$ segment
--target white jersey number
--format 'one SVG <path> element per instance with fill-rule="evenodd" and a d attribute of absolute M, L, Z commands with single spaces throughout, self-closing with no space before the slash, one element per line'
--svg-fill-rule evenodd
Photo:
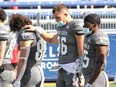
<path fill-rule="evenodd" d="M 67 42 L 66 41 L 66 39 L 67 38 L 63 37 L 61 39 L 61 45 L 60 43 L 61 49 L 61 54 L 64 55 L 67 53 L 67 45 L 63 43 Z"/>
<path fill-rule="evenodd" d="M 16 44 L 16 40 L 15 42 L 16 39 L 12 39 L 10 42 L 9 48 L 8 49 L 5 55 L 5 58 L 11 58 L 12 56 L 12 52 Z"/>
<path fill-rule="evenodd" d="M 42 58 L 43 59 L 45 52 L 45 43 L 41 38 L 37 43 L 37 50 L 35 58 L 36 61 L 40 60 Z"/>
<path fill-rule="evenodd" d="M 91 60 L 86 56 L 85 55 L 83 62 L 83 68 L 87 68 L 89 64 L 89 60 Z"/>

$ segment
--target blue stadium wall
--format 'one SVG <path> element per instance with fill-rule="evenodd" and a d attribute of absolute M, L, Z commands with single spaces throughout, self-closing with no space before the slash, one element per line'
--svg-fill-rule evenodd
<path fill-rule="evenodd" d="M 42 68 L 44 69 L 45 81 L 55 81 L 57 78 L 57 72 L 54 72 L 50 71 L 50 67 L 53 65 L 57 64 L 58 56 L 58 45 L 54 45 L 47 43 L 46 44 L 47 46 L 46 53 L 45 57 L 41 65 Z M 106 71 L 110 80 L 111 79 L 116 75 L 116 67 L 115 69 L 116 65 L 116 34 L 108 34 L 110 39 L 110 53 L 107 59 L 107 66 Z"/>

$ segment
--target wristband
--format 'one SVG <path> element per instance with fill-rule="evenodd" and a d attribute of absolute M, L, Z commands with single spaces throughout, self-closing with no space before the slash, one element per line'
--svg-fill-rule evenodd
<path fill-rule="evenodd" d="M 41 27 L 36 27 L 35 29 L 35 33 L 36 31 L 40 36 L 44 31 L 45 30 Z"/>

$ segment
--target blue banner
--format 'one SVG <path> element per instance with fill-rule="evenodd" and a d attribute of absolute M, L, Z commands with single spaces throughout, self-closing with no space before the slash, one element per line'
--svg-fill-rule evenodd
<path fill-rule="evenodd" d="M 45 57 L 42 63 L 41 62 L 41 66 L 44 70 L 45 80 L 48 81 L 55 81 L 57 78 L 57 71 L 53 72 L 54 71 L 50 71 L 51 66 L 57 64 L 58 58 L 58 45 L 54 45 L 47 43 L 45 44 L 47 45 L 46 48 L 47 46 L 46 53 Z M 116 74 L 116 68 L 115 70 L 116 62 L 116 34 L 108 34 L 110 39 L 110 53 L 107 59 L 107 63 L 106 72 L 107 73 L 109 78 L 111 78 L 115 76 Z"/>
<path fill-rule="evenodd" d="M 106 72 L 107 73 L 109 78 L 113 78 L 116 74 L 116 67 L 115 69 L 116 65 L 116 34 L 109 34 L 110 42 L 110 53 L 107 59 L 107 63 Z"/>
<path fill-rule="evenodd" d="M 45 44 L 47 45 L 46 48 L 47 46 L 45 57 L 42 63 L 41 62 L 41 66 L 44 70 L 45 80 L 48 81 L 55 81 L 57 78 L 57 71 L 52 72 L 54 71 L 50 71 L 51 67 L 52 66 L 58 64 L 58 54 L 59 56 L 58 51 L 58 45 L 54 45 L 47 43 Z"/>

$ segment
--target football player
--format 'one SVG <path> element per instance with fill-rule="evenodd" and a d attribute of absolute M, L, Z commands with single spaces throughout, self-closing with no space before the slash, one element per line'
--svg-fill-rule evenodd
<path fill-rule="evenodd" d="M 10 30 L 8 26 L 5 26 L 4 21 L 6 20 L 6 16 L 7 16 L 5 11 L 4 10 L 0 8 L 0 87 L 10 87 L 11 82 L 14 80 L 15 76 L 14 68 L 11 63 L 12 52 L 16 44 L 16 33 L 15 35 L 12 31 L 11 33 Z"/>
<path fill-rule="evenodd" d="M 18 67 L 17 72 L 17 78 L 13 85 L 15 87 L 44 87 L 42 86 L 44 77 L 43 76 L 43 72 L 41 68 L 40 69 L 40 65 L 44 56 L 45 51 L 44 46 L 45 46 L 44 42 L 40 37 L 39 35 L 33 32 L 28 32 L 24 30 L 22 30 L 22 27 L 26 25 L 32 25 L 32 23 L 30 19 L 25 16 L 24 16 L 20 14 L 14 14 L 9 17 L 9 24 L 11 31 L 16 32 L 18 32 L 18 43 L 20 51 L 19 63 L 18 64 L 17 69 Z"/>
<path fill-rule="evenodd" d="M 108 78 L 105 72 L 106 62 L 109 51 L 110 44 L 108 35 L 100 31 L 100 26 L 101 20 L 99 16 L 100 15 L 94 14 L 88 14 L 84 19 L 84 24 L 83 29 L 85 34 L 84 45 L 84 53 L 85 55 L 83 63 L 83 73 L 85 77 L 85 87 L 109 87 L 108 80 Z"/>

